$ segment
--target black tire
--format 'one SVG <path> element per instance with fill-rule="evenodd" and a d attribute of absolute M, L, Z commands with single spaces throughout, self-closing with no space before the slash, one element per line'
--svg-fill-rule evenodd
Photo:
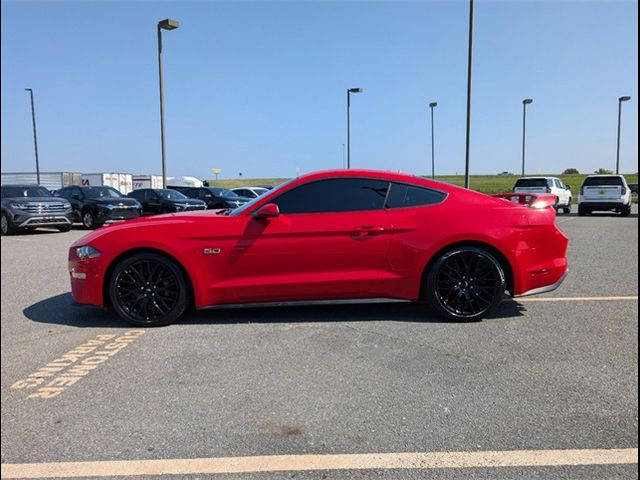
<path fill-rule="evenodd" d="M 0 231 L 1 235 L 12 235 L 16 233 L 16 228 L 14 227 L 6 213 L 2 212 L 0 220 Z"/>
<path fill-rule="evenodd" d="M 167 325 L 178 319 L 188 307 L 189 290 L 183 272 L 175 262 L 161 255 L 153 253 L 139 253 L 126 258 L 118 262 L 115 266 L 109 281 L 109 291 L 110 303 L 117 314 L 126 321 L 138 326 L 153 327 Z"/>
<path fill-rule="evenodd" d="M 631 213 L 631 205 L 626 205 L 622 207 L 621 213 L 622 217 L 628 217 Z"/>
<path fill-rule="evenodd" d="M 505 271 L 495 257 L 483 249 L 475 247 L 459 247 L 444 253 L 435 261 L 428 271 L 423 288 L 423 296 L 431 308 L 439 315 L 449 320 L 470 322 L 480 320 L 492 311 L 502 301 L 506 287 Z"/>
<path fill-rule="evenodd" d="M 58 227 L 57 226 L 58 231 L 63 233 L 68 232 L 71 230 L 72 226 L 70 225 L 66 225 Z"/>
<path fill-rule="evenodd" d="M 589 214 L 590 212 L 586 209 L 587 208 L 579 204 L 578 211 L 578 215 L 581 216 L 585 216 Z"/>
<path fill-rule="evenodd" d="M 89 210 L 85 210 L 82 214 L 82 222 L 83 226 L 87 229 L 96 229 L 103 225 L 97 221 L 95 215 Z"/>
<path fill-rule="evenodd" d="M 563 207 L 563 213 L 566 214 L 570 214 L 571 212 L 571 204 L 567 205 L 568 206 Z"/>

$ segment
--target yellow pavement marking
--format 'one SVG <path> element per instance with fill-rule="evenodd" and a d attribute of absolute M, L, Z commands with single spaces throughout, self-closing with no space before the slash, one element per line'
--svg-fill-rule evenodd
<path fill-rule="evenodd" d="M 638 464 L 638 448 L 623 449 L 526 450 L 513 451 L 439 452 L 305 455 L 285 455 L 182 459 L 115 461 L 14 464 L 2 464 L 2 478 L 89 477 L 104 477 L 150 475 L 178 475 L 308 471 L 327 470 L 396 469 L 480 468 L 513 467 L 535 467 L 593 465 Z"/>
<path fill-rule="evenodd" d="M 567 302 L 590 301 L 637 301 L 639 296 L 603 296 L 601 297 L 528 297 L 522 297 L 514 299 L 518 302 Z"/>

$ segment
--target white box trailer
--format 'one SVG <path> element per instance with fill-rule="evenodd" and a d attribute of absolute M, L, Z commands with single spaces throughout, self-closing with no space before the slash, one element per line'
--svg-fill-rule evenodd
<path fill-rule="evenodd" d="M 72 172 L 40 172 L 40 185 L 52 191 L 68 186 L 75 185 L 81 185 L 81 174 Z M 37 184 L 37 172 L 3 172 L 0 176 L 0 184 L 4 185 L 11 184 Z"/>
<path fill-rule="evenodd" d="M 123 194 L 129 194 L 133 189 L 133 182 L 131 174 L 107 173 L 94 173 L 90 174 L 82 174 L 82 186 L 109 186 L 118 190 Z"/>
<path fill-rule="evenodd" d="M 133 190 L 145 188 L 159 189 L 163 188 L 162 176 L 158 175 L 133 175 Z"/>
<path fill-rule="evenodd" d="M 178 177 L 167 177 L 167 185 L 170 187 L 203 187 L 203 182 L 195 177 L 185 176 L 180 176 Z"/>

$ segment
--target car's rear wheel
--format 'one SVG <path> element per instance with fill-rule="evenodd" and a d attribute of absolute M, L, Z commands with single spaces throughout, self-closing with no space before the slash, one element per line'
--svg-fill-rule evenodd
<path fill-rule="evenodd" d="M 182 271 L 174 262 L 160 255 L 152 253 L 142 253 L 133 255 L 122 260 L 115 266 L 109 282 L 109 294 L 112 306 L 118 315 L 127 321 L 139 326 L 160 326 L 172 323 L 186 310 L 188 302 L 188 287 Z"/>
<path fill-rule="evenodd" d="M 16 230 L 15 228 L 11 223 L 7 215 L 3 212 L 0 217 L 0 233 L 3 235 L 10 235 L 14 234 Z"/>
<path fill-rule="evenodd" d="M 624 217 L 628 217 L 631 213 L 631 205 L 624 205 L 621 211 L 621 215 Z"/>
<path fill-rule="evenodd" d="M 424 287 L 424 294 L 428 303 L 435 312 L 448 319 L 459 321 L 478 321 L 492 311 L 502 300 L 506 287 L 505 271 L 495 257 L 483 249 L 475 247 L 460 247 L 442 254 L 431 267 L 427 275 Z"/>
<path fill-rule="evenodd" d="M 578 211 L 578 215 L 581 216 L 585 216 L 589 214 L 590 213 L 584 206 L 580 205 L 579 204 Z"/>

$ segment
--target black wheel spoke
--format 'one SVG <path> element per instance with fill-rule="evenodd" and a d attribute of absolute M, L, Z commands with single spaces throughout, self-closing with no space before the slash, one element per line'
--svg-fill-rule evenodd
<path fill-rule="evenodd" d="M 473 251 L 463 251 L 453 254 L 445 259 L 436 276 L 435 288 L 437 297 L 441 305 L 455 316 L 465 317 L 478 315 L 483 313 L 490 308 L 496 297 L 500 280 L 500 275 L 493 261 L 480 253 Z"/>
<path fill-rule="evenodd" d="M 123 310 L 127 311 L 132 317 L 141 322 L 152 322 L 172 312 L 178 303 L 180 286 L 174 271 L 161 261 L 143 259 L 134 261 L 123 269 L 118 275 L 115 281 L 117 301 Z"/>

